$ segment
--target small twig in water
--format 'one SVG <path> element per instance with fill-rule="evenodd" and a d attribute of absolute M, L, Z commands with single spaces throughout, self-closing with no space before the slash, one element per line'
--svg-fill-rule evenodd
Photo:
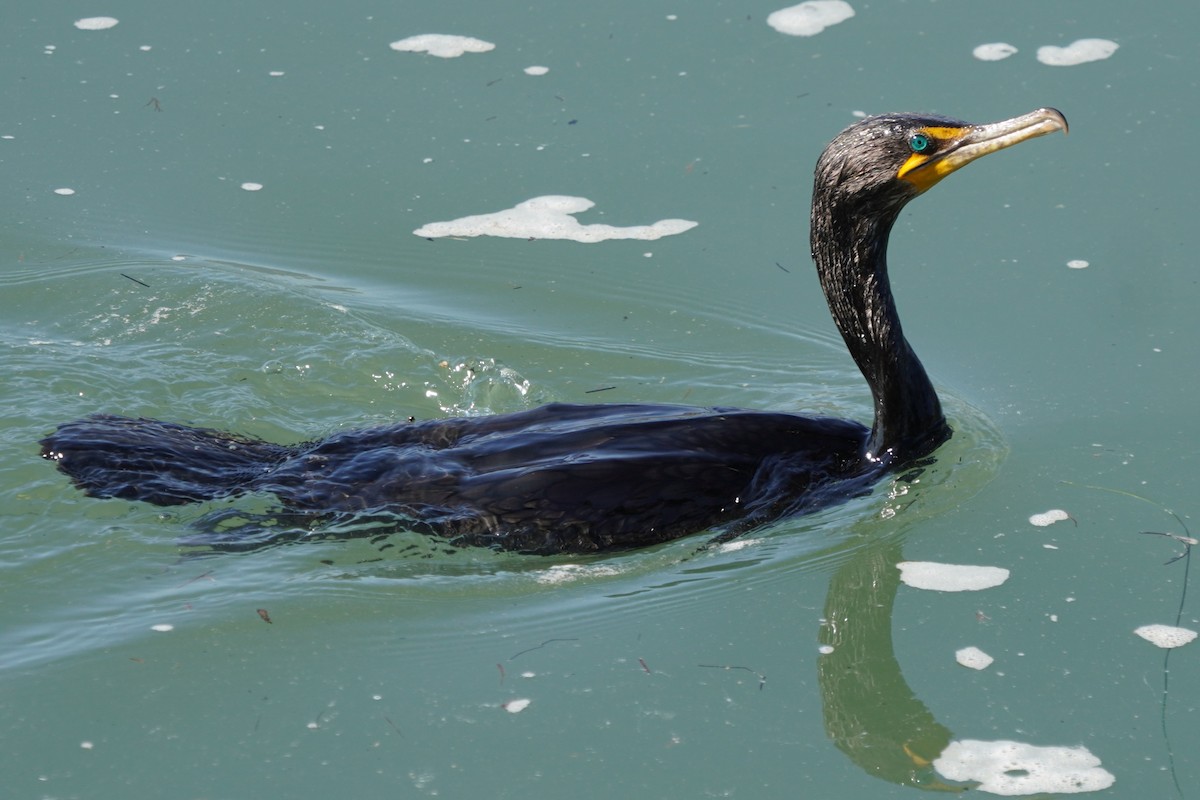
<path fill-rule="evenodd" d="M 1169 682 L 1169 661 L 1173 648 L 1165 649 L 1163 664 L 1163 697 L 1161 709 L 1161 728 L 1167 752 L 1169 768 L 1179 797 L 1183 799 L 1184 795 L 1177 775 L 1173 748 L 1168 732 L 1167 721 Z M 1150 531 L 1144 531 L 1140 533 L 1166 536 L 1184 545 L 1185 551 L 1164 563 L 1164 567 L 1182 559 L 1185 565 L 1180 600 L 1175 620 L 1175 626 L 1178 627 L 1181 621 L 1187 592 L 1192 546 L 1200 542 L 1193 537 Z M 1178 516 L 1171 512 L 1180 523 L 1186 532 L 1191 534 Z"/>
<path fill-rule="evenodd" d="M 1184 545 L 1184 551 L 1164 563 L 1164 565 L 1168 565 L 1186 557 L 1190 552 L 1191 546 L 1200 544 L 1200 540 L 1192 537 L 1156 531 L 1141 531 L 1140 533 L 1144 535 L 1157 535 L 1170 538 Z M 1186 592 L 1186 583 L 1184 589 Z"/>
<path fill-rule="evenodd" d="M 213 570 L 209 570 L 199 575 L 193 577 L 178 585 L 181 586 L 185 586 L 202 579 L 216 580 L 212 577 L 213 573 Z"/>
<path fill-rule="evenodd" d="M 1066 484 L 1124 496 L 1153 505 L 1176 520 L 1185 532 L 1184 536 L 1154 531 L 1143 531 L 1139 533 L 1165 536 L 1183 545 L 1184 549 L 1182 553 L 1167 561 L 1164 566 L 1183 560 L 1185 564 L 1180 600 L 1175 621 L 1177 628 L 1182 618 L 1187 592 L 1192 546 L 1200 542 L 1192 536 L 1186 524 L 1177 513 L 1147 498 L 1128 491 L 1095 485 L 1077 484 L 1070 481 L 1062 481 Z M 1163 686 L 1161 710 L 1161 730 L 1168 759 L 1169 770 L 1178 796 L 1182 799 L 1184 795 L 1177 773 L 1174 752 L 1168 730 L 1169 664 L 1172 648 L 1165 649 L 1163 664 Z"/>
<path fill-rule="evenodd" d="M 540 649 L 551 643 L 557 642 L 578 641 L 578 638 L 554 638 L 543 641 L 540 645 L 520 651 L 509 658 L 510 661 L 522 655 L 535 650 Z"/>

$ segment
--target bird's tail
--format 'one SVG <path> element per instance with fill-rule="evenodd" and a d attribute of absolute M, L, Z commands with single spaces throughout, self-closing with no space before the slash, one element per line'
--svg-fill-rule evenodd
<path fill-rule="evenodd" d="M 165 506 L 215 499 L 254 489 L 255 480 L 295 452 L 294 448 L 222 432 L 147 419 L 137 419 L 108 415 L 94 415 L 63 425 L 41 442 L 43 458 L 51 460 L 87 494 L 95 497 L 132 499 Z"/>

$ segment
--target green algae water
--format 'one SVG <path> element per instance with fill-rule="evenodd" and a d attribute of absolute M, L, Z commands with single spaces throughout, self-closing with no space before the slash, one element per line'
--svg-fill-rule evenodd
<path fill-rule="evenodd" d="M 1117 3 L 829 4 L 778 16 L 783 4 L 381 2 L 160 4 L 122 0 L 101 7 L 10 2 L 1 13 L 0 226 L 0 517 L 0 768 L 7 797 L 227 797 L 902 797 L 969 785 L 991 793 L 1088 791 L 1110 797 L 1195 797 L 1200 644 L 1164 651 L 1133 633 L 1145 624 L 1200 629 L 1196 594 L 1184 595 L 1196 509 L 1197 287 L 1192 239 L 1197 10 L 1179 2 L 1147 10 Z M 990 122 L 1049 105 L 1064 111 L 1072 130 L 973 164 L 908 207 L 892 235 L 892 278 L 908 335 L 941 392 L 956 435 L 915 481 L 884 482 L 872 495 L 711 548 L 703 535 L 640 552 L 572 559 L 446 550 L 410 534 L 214 554 L 183 544 L 205 513 L 258 510 L 268 498 L 168 509 L 84 497 L 38 455 L 37 441 L 60 423 L 96 411 L 155 417 L 290 442 L 399 419 L 512 411 L 554 400 L 728 405 L 869 418 L 870 397 L 830 321 L 807 254 L 812 165 L 827 140 L 861 115 L 904 109 Z M 550 196 L 558 223 L 586 240 L 414 235 L 424 227 L 505 211 Z M 1003 584 L 971 592 L 928 591 L 900 582 L 901 561 L 1007 569 Z M 953 759 L 967 749 L 999 755 L 992 774 L 960 777 Z M 955 654 L 972 646 L 994 660 L 977 671 Z M 658 239 L 588 235 L 651 228 Z"/>

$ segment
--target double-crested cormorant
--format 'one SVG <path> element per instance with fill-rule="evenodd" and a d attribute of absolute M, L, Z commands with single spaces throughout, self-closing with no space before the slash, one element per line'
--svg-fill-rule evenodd
<path fill-rule="evenodd" d="M 890 114 L 863 119 L 843 131 L 825 148 L 816 166 L 811 218 L 811 249 L 832 316 L 875 399 L 872 427 L 854 421 L 761 411 L 658 405 L 549 405 L 518 413 L 406 423 L 338 433 L 318 442 L 284 446 L 231 434 L 151 420 L 97 415 L 63 425 L 42 441 L 42 452 L 88 494 L 175 505 L 252 492 L 274 493 L 288 513 L 315 518 L 361 512 L 393 516 L 399 525 L 442 535 L 455 543 L 535 553 L 580 552 L 639 547 L 710 529 L 737 532 L 785 516 L 809 511 L 863 492 L 882 475 L 929 455 L 952 434 L 930 379 L 903 334 L 888 279 L 886 253 L 890 230 L 903 206 L 945 176 L 977 158 L 1025 140 L 1068 128 L 1062 113 L 1047 108 L 1005 121 L 980 126 L 937 116 Z"/>

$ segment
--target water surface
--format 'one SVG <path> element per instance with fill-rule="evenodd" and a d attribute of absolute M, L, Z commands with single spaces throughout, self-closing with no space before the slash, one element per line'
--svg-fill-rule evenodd
<path fill-rule="evenodd" d="M 0 571 L 0 769 L 14 797 L 463 796 L 782 796 L 904 797 L 939 780 L 921 761 L 953 738 L 1087 747 L 1117 779 L 1108 797 L 1192 797 L 1197 780 L 1196 644 L 1173 653 L 1164 727 L 1163 653 L 1131 633 L 1143 623 L 1175 623 L 1186 578 L 1181 543 L 1141 531 L 1184 533 L 1194 516 L 1197 288 L 1192 240 L 1197 11 L 1180 3 L 1146 11 L 1123 3 L 854 4 L 856 15 L 809 38 L 782 35 L 764 21 L 777 7 L 716 2 L 565 4 L 220 2 L 179 6 L 120 0 L 101 9 L 16 3 L 4 9 L 0 299 L 0 443 Z M 829 320 L 808 259 L 806 224 L 812 165 L 825 141 L 861 113 L 920 109 L 988 122 L 1046 105 L 1062 108 L 1073 128 L 978 163 L 909 207 L 893 234 L 892 273 L 908 334 L 943 393 L 958 434 L 917 484 L 884 484 L 873 496 L 706 551 L 703 535 L 648 551 L 600 558 L 550 559 L 440 550 L 414 537 L 314 542 L 251 553 L 201 556 L 179 544 L 197 517 L 226 506 L 168 510 L 82 497 L 37 454 L 36 441 L 58 423 L 96 410 L 159 417 L 286 441 L 305 441 L 351 425 L 520 409 L 551 400 L 657 401 L 773 408 L 866 418 L 870 399 Z M 675 217 L 699 222 L 692 231 L 650 242 L 428 241 L 410 233 L 423 224 L 503 209 L 547 193 L 587 197 L 597 205 L 579 219 L 628 227 Z M 839 608 L 873 619 L 854 645 L 893 712 L 878 710 L 835 681 L 819 649 Z M 893 564 L 900 559 L 1005 566 L 1010 581 L 984 593 L 944 594 L 895 585 Z M 449 59 L 390 50 L 388 43 L 421 33 L 458 33 L 496 43 L 495 50 Z M 1085 38 L 1119 43 L 1110 58 L 1064 68 L 1039 63 L 1036 49 Z M 953 653 L 974 644 L 997 659 L 981 673 L 959 667 Z M 980 61 L 972 49 L 999 41 L 1018 48 L 1007 60 Z M 78 31 L 73 21 L 102 12 L 120 20 L 110 30 Z M 1054 507 L 1072 518 L 1041 529 L 1027 518 Z M 1200 625 L 1190 600 L 1178 624 Z"/>

